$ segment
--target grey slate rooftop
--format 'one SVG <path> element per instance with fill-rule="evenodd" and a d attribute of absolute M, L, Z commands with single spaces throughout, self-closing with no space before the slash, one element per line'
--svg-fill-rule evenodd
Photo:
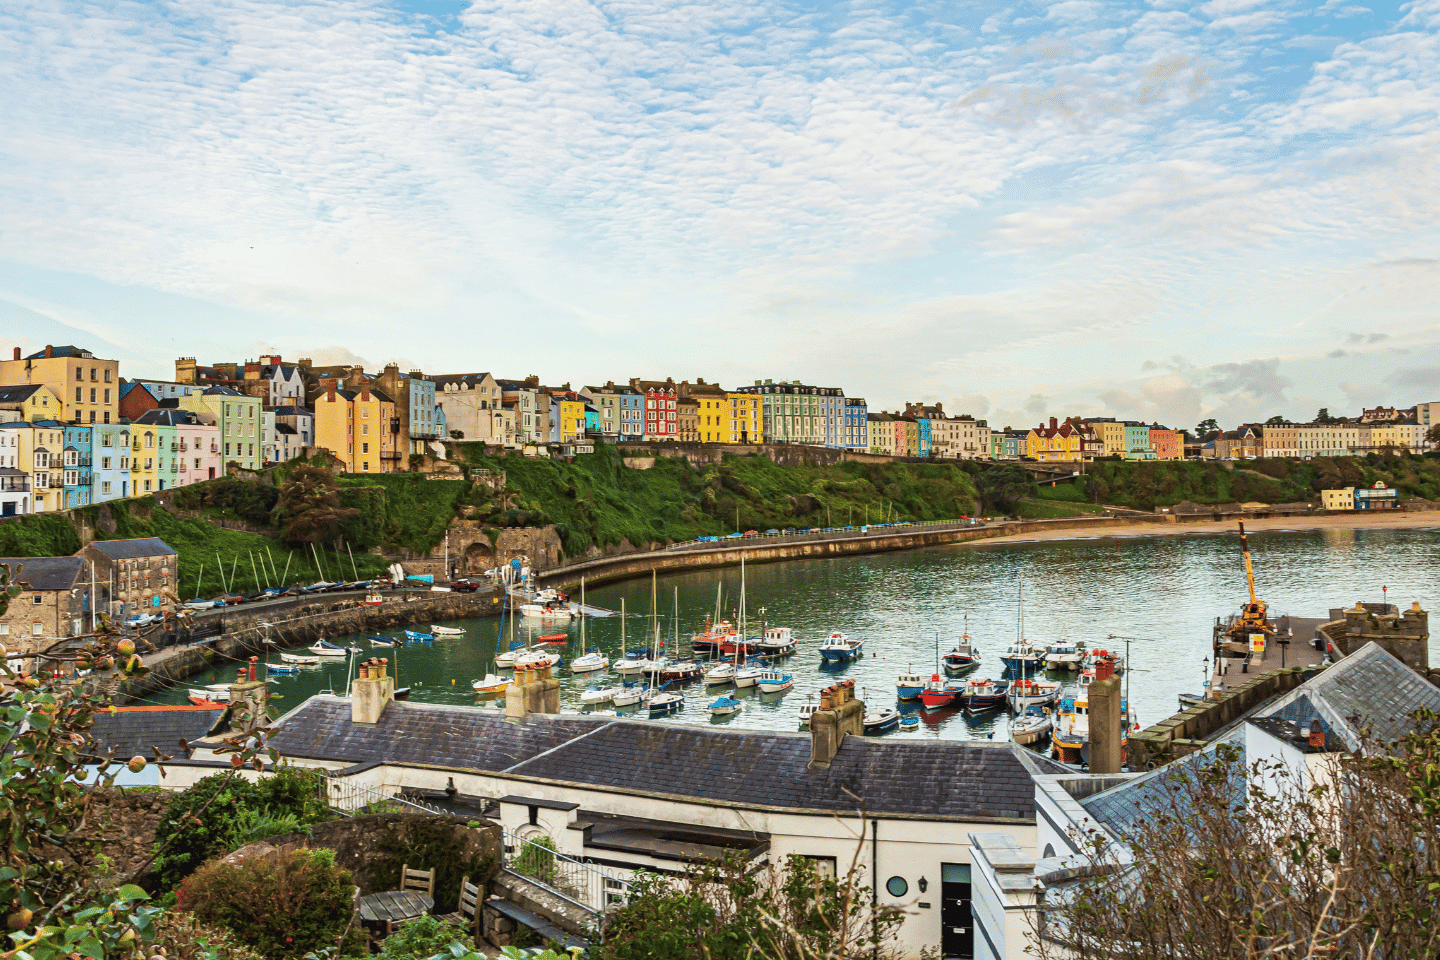
<path fill-rule="evenodd" d="M 158 707 L 154 708 L 125 708 L 113 713 L 103 710 L 97 711 L 93 716 L 94 723 L 90 733 L 93 743 L 85 748 L 88 756 L 102 758 L 110 754 L 123 761 L 137 755 L 153 760 L 152 746 L 176 757 L 184 756 L 177 743 L 181 739 L 194 741 L 204 737 L 212 731 L 226 713 L 225 709 L 203 709 L 188 707 Z"/>
<path fill-rule="evenodd" d="M 0 564 L 8 565 L 13 574 L 22 563 L 24 568 L 19 575 L 19 581 L 35 591 L 68 590 L 74 587 L 83 565 L 83 559 L 79 557 L 32 557 L 28 558 L 0 558 Z"/>
<path fill-rule="evenodd" d="M 1257 712 L 1259 716 L 1277 717 L 1307 726 L 1314 719 L 1319 719 L 1329 737 L 1336 737 L 1352 750 L 1360 748 L 1365 732 L 1380 742 L 1391 742 L 1413 729 L 1408 715 L 1421 708 L 1440 712 L 1440 690 L 1372 641 Z"/>
<path fill-rule="evenodd" d="M 158 538 L 136 538 L 132 539 L 103 541 L 93 541 L 90 546 L 113 559 L 133 559 L 146 557 L 176 555 L 176 550 Z"/>
<path fill-rule="evenodd" d="M 477 708 L 392 702 L 374 727 L 352 725 L 348 699 L 317 695 L 279 721 L 270 742 L 289 757 L 363 762 L 387 761 L 452 767 L 601 788 L 677 796 L 715 803 L 843 812 L 856 810 L 858 796 L 870 813 L 970 819 L 1034 819 L 1034 774 L 1052 771 L 1022 748 L 1009 743 L 950 741 L 906 741 L 847 737 L 829 768 L 810 769 L 811 737 L 807 734 L 717 730 L 656 722 L 580 716 L 531 716 L 517 724 Z"/>

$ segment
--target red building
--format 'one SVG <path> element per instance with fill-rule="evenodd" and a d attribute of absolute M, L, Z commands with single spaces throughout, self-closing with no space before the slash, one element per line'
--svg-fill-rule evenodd
<path fill-rule="evenodd" d="M 146 412 L 158 408 L 160 402 L 145 387 L 136 382 L 132 381 L 121 386 L 118 407 L 119 418 L 123 421 L 135 421 Z"/>
<path fill-rule="evenodd" d="M 678 439 L 679 434 L 678 411 L 678 397 L 676 385 L 672 378 L 665 381 L 643 381 L 632 377 L 629 382 L 632 388 L 644 395 L 645 441 L 665 441 Z"/>

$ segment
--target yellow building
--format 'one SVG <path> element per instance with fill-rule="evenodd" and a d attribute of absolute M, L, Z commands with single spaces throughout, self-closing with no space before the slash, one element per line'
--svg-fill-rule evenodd
<path fill-rule="evenodd" d="M 330 379 L 323 382 L 322 389 L 314 404 L 316 445 L 327 450 L 342 462 L 346 472 L 394 472 L 401 458 L 397 445 L 399 436 L 395 405 L 386 395 L 364 383 L 358 391 L 339 389 L 337 381 Z"/>
<path fill-rule="evenodd" d="M 728 443 L 738 443 L 757 444 L 763 442 L 761 397 L 751 394 L 730 392 L 725 394 L 728 405 Z"/>
<path fill-rule="evenodd" d="M 1049 462 L 1079 462 L 1087 459 L 1087 445 L 1092 449 L 1101 447 L 1093 429 L 1087 430 L 1085 425 L 1078 427 L 1072 422 L 1057 423 L 1057 418 L 1051 417 L 1048 427 L 1043 424 L 1029 430 L 1026 439 L 1026 455 L 1035 460 Z"/>
<path fill-rule="evenodd" d="M 1124 459 L 1128 456 L 1125 428 L 1125 424 L 1112 419 L 1097 419 L 1084 422 L 1096 433 L 1103 446 L 1103 452 L 1100 456 L 1116 456 Z"/>
<path fill-rule="evenodd" d="M 1355 509 L 1354 488 L 1322 490 L 1322 498 L 1323 508 L 1328 511 L 1350 511 Z"/>
<path fill-rule="evenodd" d="M 158 482 L 159 471 L 158 464 L 164 457 L 164 443 L 159 426 L 135 424 L 131 429 L 130 489 L 136 495 L 143 495 L 160 489 Z"/>
<path fill-rule="evenodd" d="M 57 420 L 34 424 L 17 421 L 0 426 L 0 467 L 11 468 L 21 471 L 28 482 L 30 498 L 29 504 L 21 512 L 41 513 L 63 509 L 63 453 L 65 445 L 64 427 Z"/>
<path fill-rule="evenodd" d="M 582 400 L 552 395 L 552 408 L 558 404 L 559 430 L 559 443 L 572 443 L 586 436 L 586 403 Z"/>
<path fill-rule="evenodd" d="M 90 351 L 71 346 L 48 346 L 43 350 L 22 359 L 19 348 L 15 348 L 13 359 L 0 361 L 0 384 L 11 385 L 44 384 L 60 402 L 61 410 L 52 412 L 52 416 L 75 424 L 118 423 L 119 382 L 118 361 L 96 359 Z"/>
<path fill-rule="evenodd" d="M 0 386 L 0 422 L 54 420 L 60 420 L 63 407 L 55 393 L 42 383 L 29 385 Z"/>

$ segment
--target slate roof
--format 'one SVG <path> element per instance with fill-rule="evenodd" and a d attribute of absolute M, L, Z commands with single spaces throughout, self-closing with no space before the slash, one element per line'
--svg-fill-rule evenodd
<path fill-rule="evenodd" d="M 1215 762 L 1217 747 L 1222 743 L 1239 752 L 1235 770 L 1244 771 L 1246 764 L 1243 734 L 1236 733 L 1225 740 L 1215 742 L 1170 764 L 1083 799 L 1081 803 L 1088 813 L 1121 838 L 1134 838 L 1140 826 L 1168 807 L 1173 796 L 1187 795 L 1202 767 Z M 1233 802 L 1239 803 L 1243 797 L 1244 785 L 1243 777 L 1238 777 L 1230 784 Z"/>
<path fill-rule="evenodd" d="M 51 347 L 53 357 L 59 358 L 64 357 L 78 357 L 89 358 L 93 356 L 89 351 L 70 345 L 56 346 Z M 27 356 L 27 360 L 46 359 L 46 351 L 42 350 Z"/>
<path fill-rule="evenodd" d="M 298 434 L 294 427 L 284 423 L 277 423 L 274 428 L 277 434 L 292 435 Z"/>
<path fill-rule="evenodd" d="M 1034 773 L 1058 771 L 1011 743 L 948 741 L 922 742 L 848 737 L 828 769 L 809 769 L 811 737 L 807 734 L 714 730 L 703 727 L 581 716 L 530 716 L 518 725 L 472 707 L 391 702 L 375 727 L 353 726 L 347 698 L 316 695 L 278 722 L 270 742 L 284 754 L 295 757 L 360 762 L 387 761 L 457 767 L 595 787 L 673 795 L 716 803 L 849 812 L 857 807 L 849 792 L 863 799 L 870 813 L 970 819 L 1034 817 Z"/>
<path fill-rule="evenodd" d="M 8 565 L 13 573 L 19 565 L 24 564 L 24 569 L 20 574 L 19 580 L 28 585 L 30 589 L 35 591 L 68 590 L 74 587 L 83 565 L 83 559 L 79 557 L 50 557 L 6 558 L 0 557 L 0 564 Z"/>
<path fill-rule="evenodd" d="M 318 694 L 278 721 L 270 742 L 285 755 L 314 759 L 344 760 L 354 763 L 389 760 L 499 772 L 604 724 L 604 718 L 533 716 L 518 724 L 507 723 L 502 716 L 482 713 L 477 708 L 391 701 L 374 727 L 352 725 L 349 699 Z"/>
<path fill-rule="evenodd" d="M 178 552 L 159 538 L 135 538 L 122 540 L 94 541 L 90 546 L 113 559 L 131 559 L 157 556 L 174 555 Z"/>
<path fill-rule="evenodd" d="M 1414 729 L 1408 715 L 1421 708 L 1440 712 L 1440 690 L 1372 641 L 1260 710 L 1257 715 L 1282 718 L 1307 727 L 1312 719 L 1319 719 L 1329 737 L 1338 737 L 1350 750 L 1362 746 L 1364 730 L 1380 742 L 1391 742 Z"/>
<path fill-rule="evenodd" d="M 163 401 L 161 406 L 147 411 L 133 421 L 138 424 L 175 426 L 182 425 L 199 425 L 200 421 L 197 415 L 191 411 L 168 406 Z"/>
<path fill-rule="evenodd" d="M 154 756 L 151 747 L 157 747 L 167 755 L 184 756 L 178 745 L 179 739 L 194 741 L 209 735 L 225 714 L 226 710 L 183 707 L 166 707 L 119 708 L 114 714 L 102 709 L 94 713 L 90 736 L 93 742 L 85 749 L 88 756 L 102 758 L 113 751 L 113 756 L 124 761 L 138 754 L 153 762 Z"/>
<path fill-rule="evenodd" d="M 204 395 L 211 396 L 224 396 L 245 397 L 249 396 L 231 387 L 223 385 L 214 385 L 206 388 L 203 392 Z"/>
<path fill-rule="evenodd" d="M 43 384 L 33 384 L 31 385 L 18 385 L 0 386 L 0 403 L 23 403 L 27 401 L 37 392 L 43 388 Z"/>
<path fill-rule="evenodd" d="M 286 405 L 284 406 L 278 406 L 274 409 L 274 413 L 278 416 L 314 416 L 313 411 L 308 408 L 303 406 Z"/>

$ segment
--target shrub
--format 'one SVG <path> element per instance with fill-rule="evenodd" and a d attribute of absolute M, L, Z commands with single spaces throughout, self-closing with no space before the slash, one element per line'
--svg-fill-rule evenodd
<path fill-rule="evenodd" d="M 203 779 L 190 788 L 176 795 L 168 804 L 156 831 L 155 840 L 158 847 L 169 843 L 155 859 L 149 886 L 154 890 L 170 890 L 210 859 L 226 852 L 234 820 L 242 806 L 254 801 L 255 789 L 247 780 L 227 774 L 219 774 Z M 213 799 L 203 814 L 197 817 L 192 813 Z"/>
<path fill-rule="evenodd" d="M 476 951 L 475 943 L 462 929 L 432 916 L 426 915 L 404 924 L 392 935 L 385 939 L 380 956 L 383 960 L 425 960 L 438 954 L 446 954 L 452 944 L 458 944 L 467 951 Z"/>
<path fill-rule="evenodd" d="M 167 960 L 262 960 L 262 956 L 236 939 L 228 930 L 204 925 L 192 914 L 178 910 L 169 910 L 159 916 L 154 925 L 154 937 L 149 946 L 151 953 L 163 953 Z"/>
<path fill-rule="evenodd" d="M 350 924 L 354 890 L 351 873 L 335 865 L 333 851 L 297 849 L 266 857 L 252 857 L 234 865 L 214 860 L 185 880 L 180 890 L 180 905 L 202 923 L 227 929 L 238 940 L 273 960 L 303 957 L 306 952 L 336 945 Z"/>

